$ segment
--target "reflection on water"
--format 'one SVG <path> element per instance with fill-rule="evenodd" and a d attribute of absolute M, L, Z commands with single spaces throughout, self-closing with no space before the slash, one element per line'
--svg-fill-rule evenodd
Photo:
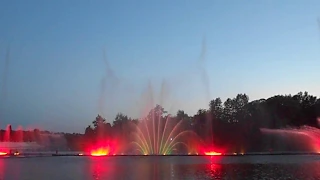
<path fill-rule="evenodd" d="M 174 179 L 257 179 L 301 179 L 305 180 L 310 179 L 320 179 L 320 172 L 317 171 L 320 165 L 318 156 L 268 156 L 254 157 L 226 157 L 222 159 L 215 159 L 208 157 L 53 157 L 31 158 L 6 158 L 0 159 L 0 180 L 4 179 L 35 180 L 40 179 L 55 180 L 57 179 L 62 180 L 75 179 L 80 180 L 84 179 L 93 180 L 104 180 L 139 179 L 137 180 L 149 179 L 158 180 L 163 179 L 167 180 Z"/>
<path fill-rule="evenodd" d="M 0 178 L 1 180 L 4 179 L 4 172 L 5 170 L 4 167 L 5 169 L 4 164 L 4 160 L 2 159 L 0 159 Z"/>

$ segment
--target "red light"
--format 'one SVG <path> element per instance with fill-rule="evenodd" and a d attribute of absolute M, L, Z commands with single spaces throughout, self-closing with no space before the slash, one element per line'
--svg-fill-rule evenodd
<path fill-rule="evenodd" d="M 94 145 L 90 147 L 88 147 L 87 152 L 92 156 L 104 156 L 111 155 L 116 153 L 115 148 L 116 146 L 114 142 L 109 141 L 101 142 L 102 141 L 98 142 Z"/>
<path fill-rule="evenodd" d="M 0 152 L 0 156 L 4 156 L 8 154 L 5 152 Z"/>
<path fill-rule="evenodd" d="M 101 147 L 101 148 L 96 149 L 91 151 L 91 156 L 105 156 L 109 154 L 109 148 L 108 147 L 106 148 Z"/>
<path fill-rule="evenodd" d="M 210 156 L 218 156 L 222 155 L 222 153 L 211 151 L 209 152 L 205 152 L 205 155 Z"/>

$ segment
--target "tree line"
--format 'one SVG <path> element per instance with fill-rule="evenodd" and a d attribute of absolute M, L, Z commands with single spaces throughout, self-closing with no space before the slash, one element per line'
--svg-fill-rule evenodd
<path fill-rule="evenodd" d="M 156 120 L 169 120 L 173 122 L 182 121 L 180 128 L 183 130 L 190 130 L 196 133 L 205 144 L 226 148 L 232 151 L 266 151 L 272 149 L 276 149 L 275 145 L 277 140 L 272 137 L 268 137 L 262 134 L 260 128 L 279 129 L 289 127 L 294 127 L 298 128 L 305 125 L 318 128 L 320 119 L 320 100 L 316 96 L 310 95 L 306 92 L 300 92 L 294 95 L 276 95 L 266 99 L 261 99 L 249 102 L 249 96 L 245 94 L 239 94 L 235 97 L 226 99 L 223 103 L 220 98 L 216 98 L 210 101 L 208 109 L 199 109 L 195 115 L 190 116 L 181 109 L 175 115 L 169 114 L 160 105 L 156 105 L 147 116 L 150 116 L 152 112 L 156 112 Z M 95 144 L 100 138 L 111 139 L 116 139 L 124 144 L 128 144 L 132 139 L 132 132 L 137 131 L 134 125 L 138 125 L 142 120 L 135 119 L 121 113 L 118 113 L 111 124 L 99 114 L 90 125 L 86 128 L 84 134 L 68 134 L 66 136 L 70 149 L 82 149 L 90 144 Z"/>
<path fill-rule="evenodd" d="M 195 115 L 189 115 L 182 110 L 178 110 L 176 114 L 168 114 L 161 105 L 157 105 L 148 113 L 149 119 L 154 118 L 158 121 L 168 121 L 176 123 L 181 122 L 179 131 L 189 130 L 195 133 L 206 144 L 225 148 L 231 151 L 264 151 L 272 149 L 276 149 L 275 145 L 277 140 L 273 137 L 268 137 L 261 132 L 260 128 L 279 129 L 289 127 L 294 127 L 298 128 L 304 125 L 318 128 L 320 119 L 320 100 L 316 96 L 310 95 L 306 92 L 300 92 L 294 95 L 276 95 L 266 99 L 261 99 L 253 101 L 249 101 L 249 96 L 245 94 L 239 94 L 235 97 L 226 99 L 223 103 L 220 98 L 216 98 L 210 101 L 207 109 L 199 109 Z M 129 144 L 132 140 L 132 135 L 136 130 L 136 126 L 144 120 L 132 118 L 120 112 L 111 123 L 99 114 L 86 129 L 83 134 L 71 133 L 64 133 L 68 146 L 69 150 L 83 150 L 87 147 L 96 143 L 102 139 L 111 139 L 116 140 L 122 144 Z M 38 141 L 37 136 L 38 130 L 31 132 L 23 132 L 23 141 Z M 0 131 L 0 137 L 5 137 L 4 131 Z M 18 137 L 18 133 L 12 132 L 14 134 Z"/>

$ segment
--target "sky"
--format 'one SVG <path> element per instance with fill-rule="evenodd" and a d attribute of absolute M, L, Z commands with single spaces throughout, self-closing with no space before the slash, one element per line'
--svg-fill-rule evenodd
<path fill-rule="evenodd" d="M 46 1 L 40 0 L 20 1 L 1 0 L 0 8 L 0 127 L 4 128 L 9 123 L 15 128 L 20 125 L 24 128 L 38 128 L 52 131 L 81 132 L 101 113 L 111 123 L 118 112 L 122 112 L 132 117 L 140 117 L 155 103 L 161 104 L 170 112 L 175 113 L 178 109 L 182 109 L 192 116 L 200 108 L 208 108 L 208 103 L 212 99 L 220 96 L 223 100 L 234 97 L 239 93 L 246 93 L 252 100 L 269 97 L 278 94 L 295 94 L 301 90 L 320 97 L 320 60 L 320 25 L 316 23 L 320 14 L 320 1 L 316 0 L 300 1 L 302 0 L 236 1 L 224 0 L 174 1 L 120 0 L 114 1 L 62 0 Z"/>

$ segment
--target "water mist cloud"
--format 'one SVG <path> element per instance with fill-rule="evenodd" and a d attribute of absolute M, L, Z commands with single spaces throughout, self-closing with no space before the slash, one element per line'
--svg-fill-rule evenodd
<path fill-rule="evenodd" d="M 3 72 L 2 77 L 1 94 L 1 102 L 4 103 L 5 99 L 6 101 L 7 91 L 7 83 L 8 75 L 10 60 L 10 46 L 8 46 L 7 49 L 5 59 Z"/>

